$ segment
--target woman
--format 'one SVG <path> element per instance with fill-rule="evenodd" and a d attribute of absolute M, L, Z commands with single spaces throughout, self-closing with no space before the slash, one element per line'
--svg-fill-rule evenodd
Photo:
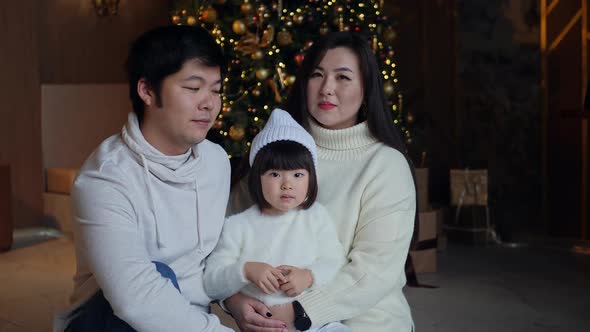
<path fill-rule="evenodd" d="M 401 290 L 406 282 L 404 267 L 414 229 L 416 210 L 416 195 L 411 166 L 407 158 L 403 142 L 393 122 L 391 111 L 386 108 L 380 71 L 374 55 L 365 38 L 358 34 L 347 32 L 336 32 L 315 43 L 306 56 L 290 94 L 285 108 L 299 123 L 311 133 L 318 147 L 319 171 L 319 191 L 317 200 L 326 206 L 333 218 L 341 242 L 347 250 L 348 262 L 330 284 L 300 297 L 293 305 L 296 326 L 321 325 L 330 321 L 342 321 L 354 331 L 410 331 L 414 328 L 409 306 Z M 248 331 L 282 331 L 282 322 L 267 317 L 267 308 L 253 300 L 238 294 L 226 300 L 226 305 L 242 329 Z"/>

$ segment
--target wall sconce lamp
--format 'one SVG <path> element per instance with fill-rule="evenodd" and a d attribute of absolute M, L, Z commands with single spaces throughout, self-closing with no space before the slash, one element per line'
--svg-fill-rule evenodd
<path fill-rule="evenodd" d="M 112 16 L 117 15 L 118 11 L 118 7 L 120 0 L 91 0 L 91 1 L 94 6 L 97 15 L 101 17 L 108 16 Z"/>

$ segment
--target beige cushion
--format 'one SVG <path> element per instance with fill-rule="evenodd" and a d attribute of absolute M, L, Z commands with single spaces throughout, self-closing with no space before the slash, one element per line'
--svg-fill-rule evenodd
<path fill-rule="evenodd" d="M 47 184 L 47 192 L 67 194 L 70 194 L 73 184 L 78 172 L 78 168 L 48 168 L 46 176 Z"/>

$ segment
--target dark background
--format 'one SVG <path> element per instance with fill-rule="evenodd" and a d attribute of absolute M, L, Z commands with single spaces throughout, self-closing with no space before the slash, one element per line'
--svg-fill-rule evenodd
<path fill-rule="evenodd" d="M 430 202 L 444 206 L 449 205 L 449 169 L 487 168 L 489 173 L 489 201 L 492 221 L 505 240 L 525 240 L 536 235 L 588 239 L 588 148 L 587 115 L 582 109 L 583 89 L 588 76 L 586 41 L 581 43 L 580 32 L 588 29 L 586 20 L 572 21 L 584 1 L 561 1 L 546 17 L 541 14 L 543 1 L 527 0 L 386 0 L 386 14 L 397 21 L 397 56 L 399 84 L 404 95 L 404 109 L 415 117 L 411 129 L 414 135 L 410 149 L 418 166 L 424 152 L 430 175 Z M 89 1 L 25 0 L 6 2 L 0 8 L 0 72 L 0 98 L 3 102 L 0 108 L 0 164 L 10 164 L 15 228 L 40 224 L 44 189 L 41 132 L 41 87 L 45 85 L 103 83 L 126 83 L 122 67 L 129 42 L 146 29 L 169 22 L 168 1 L 141 1 L 121 0 L 118 16 L 98 19 Z M 574 22 L 569 33 L 562 34 L 569 21 Z M 546 34 L 540 29 L 543 21 L 547 23 Z"/>

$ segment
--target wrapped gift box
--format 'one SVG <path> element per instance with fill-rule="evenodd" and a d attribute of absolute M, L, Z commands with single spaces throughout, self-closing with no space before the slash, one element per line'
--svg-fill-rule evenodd
<path fill-rule="evenodd" d="M 72 168 L 48 168 L 46 173 L 47 189 L 46 191 L 53 193 L 70 194 L 73 184 L 78 172 L 78 169 Z"/>
<path fill-rule="evenodd" d="M 415 273 L 425 273 L 436 272 L 437 260 L 437 240 L 441 213 L 440 210 L 429 210 L 431 211 L 419 212 L 419 225 L 418 242 L 416 250 L 409 251 L 410 252 L 414 266 Z"/>
<path fill-rule="evenodd" d="M 484 206 L 488 206 L 488 174 L 487 169 L 472 170 L 466 169 L 452 169 L 450 172 L 450 177 L 451 205 L 456 206 L 475 205 Z"/>
<path fill-rule="evenodd" d="M 480 243 L 484 244 L 492 241 L 490 219 L 488 201 L 488 173 L 486 169 L 472 170 L 467 169 L 463 170 L 456 169 L 450 171 L 451 183 L 451 208 L 452 218 L 445 225 L 445 230 L 450 241 L 474 244 Z"/>
<path fill-rule="evenodd" d="M 415 171 L 417 192 L 418 202 L 418 211 L 422 212 L 430 210 L 428 185 L 429 187 L 429 177 L 428 168 L 416 168 Z"/>
<path fill-rule="evenodd" d="M 416 273 L 433 273 L 437 271 L 437 251 L 436 247 L 431 249 L 412 251 L 410 253 L 414 265 L 414 269 Z"/>
<path fill-rule="evenodd" d="M 439 215 L 439 210 L 429 210 L 431 211 L 419 212 L 419 226 L 418 241 L 424 241 L 436 239 L 438 233 L 439 227 L 438 222 L 440 218 Z"/>

